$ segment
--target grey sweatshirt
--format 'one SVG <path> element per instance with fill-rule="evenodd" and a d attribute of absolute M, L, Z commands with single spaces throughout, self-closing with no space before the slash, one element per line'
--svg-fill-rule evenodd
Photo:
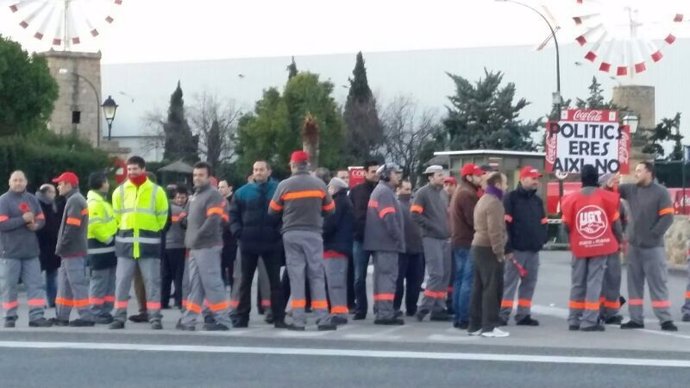
<path fill-rule="evenodd" d="M 171 222 L 170 227 L 166 233 L 166 240 L 165 249 L 180 249 L 185 247 L 185 230 L 182 229 L 181 224 L 182 219 L 187 216 L 185 210 L 179 206 L 171 203 L 170 207 L 171 209 Z"/>
<path fill-rule="evenodd" d="M 289 178 L 279 183 L 273 198 L 270 202 L 268 212 L 272 214 L 282 214 L 283 225 L 281 232 L 296 231 L 307 231 L 322 234 L 323 217 L 335 212 L 335 204 L 327 191 L 325 183 L 317 178 L 313 177 L 306 171 L 299 171 Z"/>
<path fill-rule="evenodd" d="M 652 183 L 647 186 L 641 186 L 634 184 L 624 184 L 619 186 L 619 191 L 623 199 L 627 200 L 630 208 L 633 223 L 630 227 L 630 244 L 636 247 L 645 248 L 664 247 L 664 234 L 670 227 L 673 222 L 673 217 L 674 211 L 670 196 L 666 188 L 656 183 Z"/>
<path fill-rule="evenodd" d="M 450 237 L 449 218 L 449 198 L 442 186 L 434 186 L 427 184 L 418 191 L 415 197 L 411 210 L 413 220 L 419 225 L 423 237 L 428 237 L 438 239 L 447 239 Z"/>
<path fill-rule="evenodd" d="M 38 258 L 40 250 L 38 240 L 35 233 L 27 228 L 27 225 L 21 216 L 25 210 L 31 211 L 35 216 L 35 221 L 39 229 L 43 227 L 45 223 L 45 219 L 40 205 L 35 196 L 26 192 L 18 193 L 9 191 L 0 197 L 0 258 L 7 259 L 27 259 Z"/>
<path fill-rule="evenodd" d="M 400 204 L 396 198 L 393 190 L 387 182 L 380 181 L 371 194 L 367 210 L 364 238 L 364 249 L 368 251 L 379 251 L 405 253 L 405 241 L 404 220 Z"/>
<path fill-rule="evenodd" d="M 210 248 L 223 245 L 223 241 L 222 234 L 224 222 L 228 222 L 227 202 L 223 196 L 214 188 L 209 185 L 197 187 L 195 194 L 189 199 L 187 221 L 187 228 L 185 236 L 185 246 L 190 249 L 201 249 Z"/>
<path fill-rule="evenodd" d="M 79 193 L 78 189 L 74 189 L 66 195 L 67 199 L 58 235 L 56 250 L 56 254 L 64 258 L 79 257 L 86 256 L 87 252 L 88 212 L 88 207 L 86 199 Z"/>

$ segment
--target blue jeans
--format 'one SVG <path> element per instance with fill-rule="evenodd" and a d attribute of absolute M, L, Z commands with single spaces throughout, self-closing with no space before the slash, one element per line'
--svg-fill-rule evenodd
<path fill-rule="evenodd" d="M 57 269 L 52 271 L 45 271 L 46 295 L 48 307 L 55 307 L 55 301 L 57 293 L 57 279 L 58 273 Z"/>
<path fill-rule="evenodd" d="M 454 322 L 469 322 L 469 306 L 473 280 L 474 261 L 470 253 L 470 249 L 466 248 L 457 248 L 453 250 L 453 258 L 456 266 L 455 279 L 453 286 L 453 307 L 455 315 Z"/>
<path fill-rule="evenodd" d="M 358 241 L 354 241 L 353 246 L 354 278 L 355 305 L 356 304 L 355 312 L 366 314 L 368 310 L 368 304 L 366 286 L 367 269 L 369 264 L 370 252 L 364 250 L 363 246 L 363 242 Z"/>

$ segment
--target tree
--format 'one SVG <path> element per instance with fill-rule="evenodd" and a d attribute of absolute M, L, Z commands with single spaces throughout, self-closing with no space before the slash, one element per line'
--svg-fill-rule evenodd
<path fill-rule="evenodd" d="M 292 79 L 292 78 L 298 74 L 298 70 L 294 57 L 294 55 L 291 60 L 291 64 L 287 66 L 286 70 L 288 71 L 288 80 Z"/>
<path fill-rule="evenodd" d="M 37 130 L 45 129 L 54 107 L 54 103 L 58 97 L 58 85 L 51 75 L 44 57 L 36 54 L 30 55 L 22 49 L 20 44 L 0 36 L 0 136 L 24 134 Z"/>
<path fill-rule="evenodd" d="M 344 110 L 344 118 L 346 126 L 345 142 L 345 153 L 351 163 L 361 163 L 378 150 L 383 142 L 383 127 L 379 119 L 376 102 L 368 83 L 364 60 L 361 51 L 356 55 L 356 62 L 353 72 L 353 78 L 349 79 L 350 87 Z"/>
<path fill-rule="evenodd" d="M 163 126 L 165 137 L 164 154 L 163 159 L 169 161 L 182 160 L 189 163 L 193 163 L 199 160 L 198 153 L 198 149 L 199 137 L 193 135 L 189 125 L 185 116 L 183 93 L 180 82 L 178 81 L 177 87 L 171 96 L 167 119 Z"/>
<path fill-rule="evenodd" d="M 422 159 L 422 151 L 426 149 L 428 144 L 434 142 L 434 136 L 438 130 L 439 125 L 434 113 L 430 110 L 420 112 L 416 101 L 406 96 L 396 96 L 383 112 L 382 119 L 384 131 L 384 152 L 386 159 L 401 166 L 404 176 L 409 178 L 411 182 L 416 183 L 423 163 L 427 159 Z"/>
<path fill-rule="evenodd" d="M 682 141 L 683 137 L 679 131 L 681 113 L 677 113 L 673 118 L 665 118 L 661 120 L 652 131 L 650 135 L 647 138 L 649 143 L 641 150 L 644 152 L 655 156 L 655 158 L 660 158 L 665 155 L 665 151 L 662 142 L 670 140 L 674 141 L 674 149 L 667 159 L 672 160 L 682 160 L 683 156 Z"/>
<path fill-rule="evenodd" d="M 523 97 L 514 104 L 515 94 L 515 86 L 512 82 L 501 88 L 503 73 L 499 72 L 494 73 L 485 70 L 485 78 L 477 81 L 474 85 L 464 78 L 460 76 L 447 73 L 454 82 L 456 87 L 456 94 L 449 97 L 448 115 L 443 121 L 445 133 L 452 148 L 462 150 L 494 149 L 501 150 L 516 150 L 531 151 L 535 150 L 535 145 L 531 137 L 532 133 L 536 132 L 540 126 L 539 122 L 524 122 L 518 119 L 520 111 L 529 104 Z"/>
<path fill-rule="evenodd" d="M 230 101 L 225 104 L 221 103 L 217 96 L 212 95 L 204 91 L 201 95 L 195 97 L 194 103 L 190 109 L 190 120 L 193 134 L 199 138 L 199 152 L 212 167 L 216 168 L 221 163 L 231 160 L 235 154 L 235 147 L 237 123 L 241 113 L 236 109 L 233 101 Z"/>
<path fill-rule="evenodd" d="M 243 116 L 239 121 L 237 151 L 239 168 L 249 170 L 254 160 L 263 159 L 272 163 L 273 169 L 277 176 L 284 176 L 288 174 L 287 165 L 291 151 L 302 149 L 302 131 L 306 116 L 311 113 L 320 132 L 319 159 L 320 165 L 330 168 L 342 167 L 342 153 L 343 125 L 341 115 L 332 96 L 333 86 L 330 82 L 320 82 L 317 74 L 301 72 L 288 81 L 282 96 L 278 89 L 272 88 L 265 91 L 261 100 L 257 101 L 254 112 Z"/>

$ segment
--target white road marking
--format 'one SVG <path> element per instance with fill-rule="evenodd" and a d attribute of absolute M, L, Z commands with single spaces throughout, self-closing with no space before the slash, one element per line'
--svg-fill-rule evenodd
<path fill-rule="evenodd" d="M 126 351 L 171 352 L 206 353 L 277 355 L 318 356 L 396 359 L 460 360 L 473 361 L 488 361 L 530 363 L 565 364 L 578 364 L 669 367 L 690 368 L 690 360 L 670 359 L 655 359 L 604 357 L 593 357 L 538 355 L 463 353 L 404 351 L 387 351 L 344 349 L 255 347 L 229 346 L 177 345 L 146 344 L 71 342 L 36 342 L 0 341 L 0 348 L 23 349 L 52 349 Z"/>
<path fill-rule="evenodd" d="M 478 336 L 470 336 L 466 333 L 458 333 L 457 335 L 453 335 L 433 334 L 428 336 L 427 338 L 432 341 L 451 342 L 457 342 L 476 341 L 482 338 Z"/>

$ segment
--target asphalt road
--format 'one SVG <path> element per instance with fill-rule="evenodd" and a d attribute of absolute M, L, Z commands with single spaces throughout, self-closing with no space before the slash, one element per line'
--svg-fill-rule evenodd
<path fill-rule="evenodd" d="M 572 387 L 612 385 L 622 387 L 690 387 L 690 324 L 679 322 L 679 333 L 661 332 L 653 316 L 647 316 L 646 330 L 624 331 L 610 325 L 604 333 L 568 332 L 566 322 L 569 276 L 569 259 L 564 253 L 544 252 L 533 312 L 543 325 L 537 328 L 508 326 L 511 337 L 498 339 L 471 337 L 445 323 L 407 321 L 404 327 L 381 327 L 373 325 L 371 317 L 364 321 L 351 322 L 337 332 L 318 332 L 313 329 L 300 333 L 275 330 L 255 315 L 248 329 L 237 329 L 222 333 L 180 332 L 172 329 L 179 313 L 169 310 L 165 312 L 164 331 L 151 331 L 146 324 L 129 324 L 123 331 L 110 331 L 102 326 L 82 329 L 66 328 L 35 329 L 27 327 L 25 307 L 21 311 L 17 329 L 0 329 L 0 387 L 90 387 L 94 386 L 169 387 L 201 386 L 206 387 L 346 387 L 361 385 L 380 387 L 458 386 L 463 387 L 509 386 L 514 387 Z M 672 272 L 669 279 L 674 315 L 678 321 L 687 278 L 684 273 Z"/>

